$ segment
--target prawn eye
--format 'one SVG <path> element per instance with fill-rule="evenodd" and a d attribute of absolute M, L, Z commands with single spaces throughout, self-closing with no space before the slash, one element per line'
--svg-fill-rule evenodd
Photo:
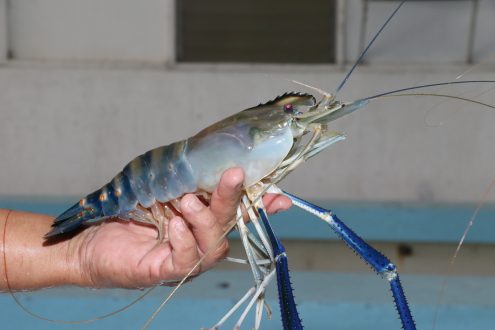
<path fill-rule="evenodd" d="M 292 104 L 289 103 L 289 104 L 284 105 L 284 112 L 289 113 L 294 113 L 294 109 Z"/>

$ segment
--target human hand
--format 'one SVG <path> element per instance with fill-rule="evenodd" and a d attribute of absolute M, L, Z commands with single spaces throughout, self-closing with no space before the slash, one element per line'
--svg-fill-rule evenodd
<path fill-rule="evenodd" d="M 228 228 L 230 221 L 235 217 L 241 193 L 244 176 L 242 169 L 233 167 L 225 172 L 212 196 L 209 207 L 205 206 L 195 195 L 187 194 L 180 201 L 181 211 L 184 217 L 175 217 L 169 221 L 169 241 L 158 243 L 156 229 L 133 222 L 116 220 L 103 223 L 99 226 L 90 227 L 73 238 L 72 251 L 78 258 L 80 267 L 80 285 L 95 287 L 122 287 L 127 288 L 146 287 L 170 281 L 181 280 L 197 263 L 208 250 L 208 254 L 191 275 L 196 275 L 210 268 L 225 257 L 229 248 L 227 239 L 221 237 Z M 269 213 L 273 213 L 290 208 L 291 203 L 286 196 L 267 194 L 263 199 Z"/>

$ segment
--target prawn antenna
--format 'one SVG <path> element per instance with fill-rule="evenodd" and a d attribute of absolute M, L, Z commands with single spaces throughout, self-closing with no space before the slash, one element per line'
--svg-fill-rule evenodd
<path fill-rule="evenodd" d="M 459 81 L 451 81 L 421 85 L 413 86 L 399 89 L 381 93 L 367 97 L 361 99 L 355 102 L 362 101 L 368 101 L 374 99 L 407 91 L 425 88 L 442 86 L 449 85 L 463 84 L 474 83 L 489 83 L 494 84 L 495 80 L 465 80 Z"/>
<path fill-rule="evenodd" d="M 335 95 L 342 89 L 346 82 L 357 66 L 362 60 L 379 35 L 381 34 L 384 29 L 402 6 L 407 0 L 403 0 L 392 13 L 381 27 L 374 36 L 360 55 L 346 75 L 333 94 Z"/>
<path fill-rule="evenodd" d="M 495 177 L 483 193 L 481 199 L 478 203 L 469 220 L 459 241 L 455 251 L 449 263 L 448 269 L 446 270 L 439 293 L 438 292 L 437 302 L 435 306 L 433 322 L 433 329 L 435 329 L 437 323 L 439 310 L 439 306 L 444 296 L 447 283 L 448 279 L 447 275 L 451 270 L 455 262 L 459 252 L 461 248 L 479 213 L 481 209 L 486 203 L 490 193 L 492 192 L 495 186 Z"/>
<path fill-rule="evenodd" d="M 485 107 L 490 108 L 495 110 L 495 105 L 492 105 L 487 103 L 481 102 L 476 100 L 458 96 L 445 94 L 431 93 L 404 93 L 400 94 L 395 94 L 383 96 L 384 97 L 391 97 L 412 96 L 423 96 L 440 97 L 453 99 L 472 103 L 480 105 Z"/>
<path fill-rule="evenodd" d="M 326 99 L 332 100 L 334 97 L 332 94 L 323 90 L 305 83 L 295 80 L 291 80 L 291 82 L 305 87 L 313 90 L 324 96 L 325 100 Z"/>

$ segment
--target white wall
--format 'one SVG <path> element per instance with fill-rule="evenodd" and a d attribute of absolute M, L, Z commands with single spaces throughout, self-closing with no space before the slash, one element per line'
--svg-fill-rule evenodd
<path fill-rule="evenodd" d="M 190 136 L 203 127 L 230 114 L 270 99 L 286 91 L 303 89 L 289 81 L 295 79 L 332 91 L 345 74 L 330 66 L 173 65 L 165 67 L 114 64 L 121 61 L 134 61 L 138 63 L 164 63 L 173 58 L 173 1 L 148 0 L 142 8 L 132 1 L 12 0 L 9 38 L 18 59 L 0 67 L 0 195 L 81 195 L 100 187 L 135 156 L 151 148 Z M 340 143 L 300 168 L 285 181 L 284 186 L 294 193 L 313 198 L 332 199 L 416 201 L 477 201 L 494 175 L 495 155 L 493 151 L 495 112 L 469 103 L 425 97 L 400 97 L 376 101 L 363 110 L 333 123 L 334 128 L 348 133 L 348 140 Z M 462 62 L 464 51 L 445 57 L 450 64 L 436 65 L 443 52 L 453 52 L 447 39 L 463 38 L 456 29 L 443 31 L 449 38 L 433 37 L 421 30 L 425 23 L 421 20 L 405 31 L 397 27 L 403 20 L 397 19 L 396 28 L 391 28 L 371 54 L 371 63 L 377 63 L 390 52 L 400 58 L 406 48 L 417 53 L 418 62 L 424 62 L 426 55 L 431 58 L 420 66 L 412 65 L 414 57 L 403 60 L 409 65 L 376 64 L 357 69 L 340 96 L 349 100 L 404 86 L 455 79 L 459 74 L 468 71 L 463 79 L 495 79 L 493 67 L 483 64 L 470 68 L 451 63 Z M 492 84 L 440 88 L 435 91 L 495 103 Z M 431 26 L 454 23 L 446 17 L 451 7 L 442 7 Z M 477 53 L 486 63 L 493 46 L 478 37 L 477 44 L 485 50 Z M 422 17 L 411 2 L 401 15 Z M 491 31 L 491 19 L 485 19 L 478 31 Z M 495 7 L 484 0 L 484 15 L 495 12 Z M 352 28 L 348 33 L 353 36 L 349 56 L 353 57 L 352 45 L 358 45 Z M 348 8 L 359 7 L 356 0 Z M 127 24 L 135 18 L 139 24 Z M 47 14 L 51 19 L 38 19 Z M 430 55 L 422 54 L 429 49 Z"/>
<path fill-rule="evenodd" d="M 206 125 L 237 111 L 270 99 L 287 90 L 301 90 L 287 80 L 296 79 L 331 90 L 343 73 L 320 72 L 302 73 L 297 70 L 240 70 L 179 69 L 168 71 L 55 69 L 22 67 L 0 69 L 0 133 L 1 149 L 0 194 L 83 194 L 104 184 L 133 157 L 151 148 L 190 136 Z M 428 98 L 404 98 L 380 100 L 357 113 L 333 123 L 334 129 L 346 131 L 349 139 L 338 144 L 298 170 L 287 181 L 287 186 L 292 192 L 312 197 L 336 199 L 451 201 L 477 200 L 493 175 L 495 127 L 495 113 L 474 105 Z M 357 97 L 421 82 L 450 80 L 456 77 L 456 72 L 399 71 L 386 73 L 369 69 L 353 76 L 343 93 Z M 460 88 L 461 95 L 494 103 L 493 85 Z M 493 79 L 493 73 L 473 74 L 478 79 Z M 445 93 L 458 93 L 450 89 L 440 89 Z"/>
<path fill-rule="evenodd" d="M 21 60 L 54 61 L 91 61 L 95 62 L 126 61 L 157 63 L 169 63 L 175 60 L 175 0 L 169 0 L 26 0 L 8 1 L 9 42 L 13 55 Z M 366 58 L 371 63 L 398 63 L 402 64 L 417 63 L 462 63 L 466 58 L 471 7 L 471 1 L 411 1 L 404 5 L 377 41 Z M 475 61 L 495 63 L 495 45 L 493 41 L 495 2 L 488 0 L 480 0 L 474 47 Z M 361 0 L 347 0 L 338 2 L 344 7 L 344 26 L 338 39 L 346 39 L 346 50 L 338 49 L 347 55 L 347 61 L 351 61 L 358 56 L 362 8 Z M 398 1 L 370 1 L 366 39 L 368 42 L 397 5 Z M 311 51 L 311 45 L 304 44 L 304 40 L 293 40 L 294 47 L 303 47 Z M 6 0 L 0 0 L 0 16 L 5 6 Z M 297 19 L 288 18 L 289 23 L 297 22 Z M 0 33 L 5 31 L 0 24 Z"/>
<path fill-rule="evenodd" d="M 49 0 L 38 1 L 28 0 L 16 0 L 10 2 L 9 18 L 10 24 L 10 35 L 13 52 L 18 59 L 55 60 L 77 60 L 106 62 L 111 61 L 143 61 L 155 63 L 163 63 L 174 59 L 174 0 Z"/>
<path fill-rule="evenodd" d="M 412 63 L 463 63 L 466 59 L 472 5 L 472 1 L 411 1 L 405 3 L 382 34 L 367 56 L 367 60 L 372 63 L 398 63 L 403 64 Z M 480 0 L 479 4 L 474 45 L 474 60 L 493 63 L 495 59 L 493 55 L 495 48 L 493 41 L 495 2 L 488 0 Z M 390 14 L 397 6 L 400 1 L 369 1 L 369 8 L 366 42 L 371 39 Z M 347 27 L 349 42 L 348 46 L 351 58 L 356 58 L 358 54 L 359 36 L 361 23 L 361 1 L 348 1 Z"/>
<path fill-rule="evenodd" d="M 7 50 L 7 22 L 6 17 L 7 19 L 6 13 L 7 9 L 6 4 L 6 0 L 0 0 L 0 64 L 2 63 L 6 60 Z"/>

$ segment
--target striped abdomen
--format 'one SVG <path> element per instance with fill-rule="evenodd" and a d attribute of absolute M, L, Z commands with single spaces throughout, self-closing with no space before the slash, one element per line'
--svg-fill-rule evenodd
<path fill-rule="evenodd" d="M 128 212 L 135 210 L 138 204 L 145 208 L 149 208 L 157 201 L 164 203 L 186 194 L 197 190 L 197 185 L 189 163 L 185 157 L 187 145 L 187 141 L 181 141 L 169 145 L 153 149 L 135 158 L 118 174 L 108 183 L 98 190 L 90 194 L 56 218 L 52 230 L 45 236 L 48 237 L 71 231 L 79 227 L 83 222 L 91 222 L 114 216 L 121 216 L 125 217 Z"/>

